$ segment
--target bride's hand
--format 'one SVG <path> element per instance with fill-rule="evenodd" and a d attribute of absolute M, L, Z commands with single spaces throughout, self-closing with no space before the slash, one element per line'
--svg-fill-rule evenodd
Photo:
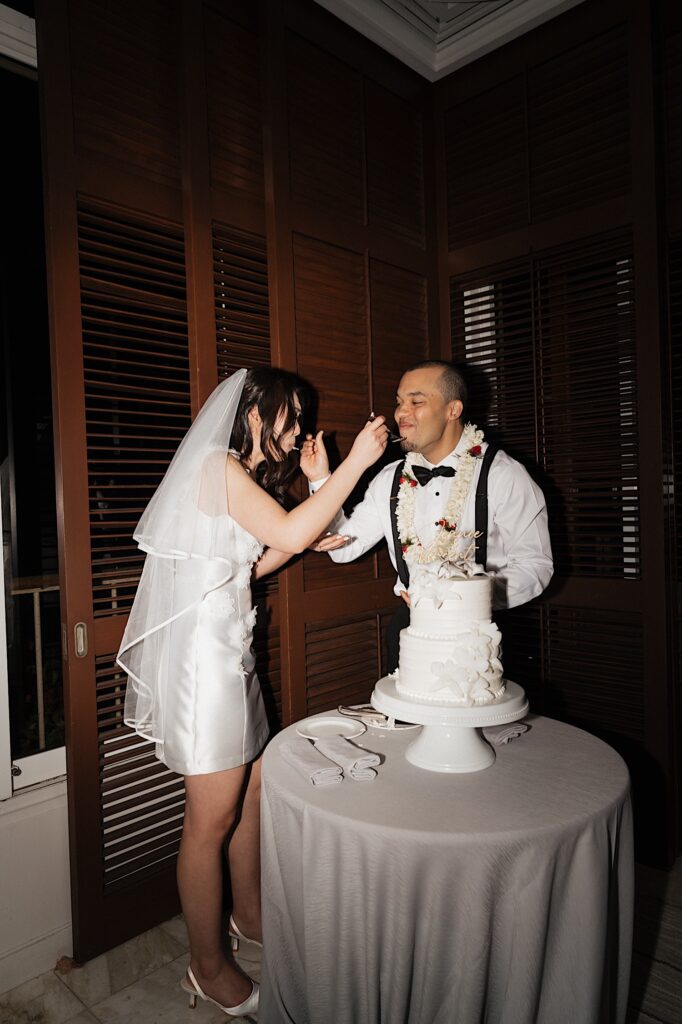
<path fill-rule="evenodd" d="M 389 431 L 385 424 L 385 416 L 378 416 L 367 422 L 356 438 L 347 459 L 359 462 L 363 472 L 377 461 L 387 446 L 389 435 Z"/>
<path fill-rule="evenodd" d="M 321 479 L 329 474 L 329 464 L 325 446 L 323 440 L 323 431 L 319 430 L 315 437 L 309 433 L 301 446 L 299 464 L 302 471 L 308 480 L 313 482 Z"/>

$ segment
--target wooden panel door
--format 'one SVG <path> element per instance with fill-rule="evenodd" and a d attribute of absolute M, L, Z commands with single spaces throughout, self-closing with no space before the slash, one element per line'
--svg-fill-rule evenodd
<path fill-rule="evenodd" d="M 270 362 L 267 258 L 264 234 L 259 49 L 253 6 L 236 2 L 219 12 L 208 6 L 151 0 L 103 7 L 78 0 L 38 4 L 51 328 L 56 429 L 72 880 L 74 956 L 83 961 L 177 912 L 175 865 L 184 801 L 182 781 L 155 759 L 153 747 L 125 728 L 122 717 L 126 679 L 114 662 L 144 560 L 132 539 L 133 529 L 198 407 L 217 381 L 237 367 Z M 262 612 L 256 646 L 266 685 L 266 699 L 275 720 L 280 706 L 278 591 L 270 585 L 256 595 Z M 217 39 L 240 41 L 240 61 L 220 65 L 215 49 Z M 257 117 L 238 136 L 230 119 L 244 124 L 244 111 Z M 208 102 L 203 73 L 223 103 Z"/>

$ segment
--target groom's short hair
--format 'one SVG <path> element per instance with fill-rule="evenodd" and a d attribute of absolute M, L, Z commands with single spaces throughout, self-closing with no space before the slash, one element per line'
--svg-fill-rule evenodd
<path fill-rule="evenodd" d="M 404 372 L 406 373 L 421 369 L 440 368 L 442 373 L 438 380 L 438 386 L 446 402 L 457 400 L 461 401 L 463 406 L 462 418 L 468 406 L 468 388 L 465 379 L 453 364 L 444 360 L 425 360 L 408 367 Z"/>

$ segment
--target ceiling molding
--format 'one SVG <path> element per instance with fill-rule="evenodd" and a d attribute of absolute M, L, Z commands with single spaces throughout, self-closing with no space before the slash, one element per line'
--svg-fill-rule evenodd
<path fill-rule="evenodd" d="M 432 0 L 316 0 L 320 5 L 430 81 L 434 82 L 586 0 L 490 0 L 486 3 L 437 3 Z M 433 15 L 441 7 L 442 15 Z M 487 12 L 478 13 L 485 5 Z"/>
<path fill-rule="evenodd" d="M 37 69 L 36 29 L 35 20 L 14 10 L 0 2 L 0 55 Z"/>

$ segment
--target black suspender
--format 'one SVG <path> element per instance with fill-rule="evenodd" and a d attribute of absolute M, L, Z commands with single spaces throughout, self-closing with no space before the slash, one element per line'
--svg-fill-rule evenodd
<path fill-rule="evenodd" d="M 475 562 L 485 570 L 487 559 L 488 502 L 488 492 L 487 483 L 490 467 L 499 448 L 489 444 L 483 457 L 475 498 L 475 531 L 481 535 L 477 537 L 475 545 L 476 555 Z"/>
<path fill-rule="evenodd" d="M 396 564 L 399 577 L 406 590 L 409 585 L 409 573 L 402 548 L 402 544 L 398 533 L 397 512 L 397 498 L 400 485 L 400 479 L 403 474 L 404 468 L 404 462 L 399 462 L 396 468 L 391 487 L 390 502 L 391 517 L 393 541 L 396 560 Z"/>
<path fill-rule="evenodd" d="M 499 448 L 489 444 L 483 457 L 475 495 L 475 531 L 480 534 L 475 543 L 476 562 L 485 569 L 487 558 L 488 500 L 487 482 L 491 464 Z M 398 575 L 405 588 L 409 586 L 409 573 L 398 533 L 397 514 L 397 498 L 400 485 L 400 479 L 404 471 L 404 462 L 399 462 L 396 468 L 391 487 L 390 501 L 392 532 Z"/>

